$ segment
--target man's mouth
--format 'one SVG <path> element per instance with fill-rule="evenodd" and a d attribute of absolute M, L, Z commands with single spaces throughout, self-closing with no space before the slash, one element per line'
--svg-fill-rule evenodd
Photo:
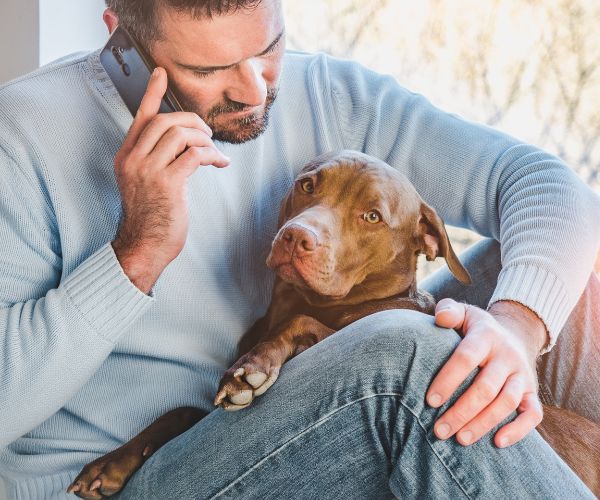
<path fill-rule="evenodd" d="M 243 116 L 251 114 L 257 111 L 257 109 L 253 108 L 249 108 L 242 110 L 232 111 L 225 113 L 226 115 Z"/>

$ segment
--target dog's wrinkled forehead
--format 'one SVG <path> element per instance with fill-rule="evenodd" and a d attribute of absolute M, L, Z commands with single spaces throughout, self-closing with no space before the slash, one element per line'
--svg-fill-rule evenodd
<path fill-rule="evenodd" d="M 383 161 L 358 151 L 348 150 L 326 153 L 317 157 L 303 167 L 297 178 L 301 178 L 310 175 L 315 175 L 331 194 L 343 195 L 351 192 L 367 200 L 377 198 L 386 202 L 393 213 L 399 210 L 415 209 L 420 205 L 421 199 L 407 177 Z"/>

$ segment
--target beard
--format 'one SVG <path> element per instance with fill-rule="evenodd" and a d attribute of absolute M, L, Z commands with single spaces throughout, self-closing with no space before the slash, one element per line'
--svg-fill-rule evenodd
<path fill-rule="evenodd" d="M 195 104 L 180 92 L 178 92 L 177 97 L 185 111 L 196 112 L 205 122 L 211 129 L 213 133 L 212 140 L 235 144 L 240 144 L 254 139 L 258 137 L 267 129 L 269 120 L 269 111 L 277 96 L 278 91 L 278 87 L 268 87 L 267 94 L 263 110 L 255 112 L 240 118 L 232 118 L 226 123 L 217 123 L 217 119 L 223 114 L 239 111 L 244 111 L 251 108 L 245 104 L 227 99 L 224 103 L 219 104 L 210 109 L 206 116 L 202 116 L 196 108 Z"/>

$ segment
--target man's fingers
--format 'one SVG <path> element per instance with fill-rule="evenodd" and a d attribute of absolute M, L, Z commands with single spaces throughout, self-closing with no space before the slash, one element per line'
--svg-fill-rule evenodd
<path fill-rule="evenodd" d="M 204 134 L 210 139 L 212 132 L 202 119 L 197 114 L 190 112 L 179 112 L 175 113 L 161 113 L 149 122 L 146 127 L 141 133 L 135 146 L 134 155 L 144 157 L 149 155 L 153 152 L 164 135 L 172 132 L 172 129 L 185 128 L 193 128 Z"/>
<path fill-rule="evenodd" d="M 495 445 L 502 448 L 514 444 L 522 439 L 542 421 L 543 416 L 543 412 L 541 404 L 535 392 L 530 392 L 525 394 L 521 403 L 518 409 L 519 414 L 516 419 L 502 427 L 496 434 L 494 439 Z"/>
<path fill-rule="evenodd" d="M 129 152 L 137 142 L 141 133 L 151 121 L 158 113 L 162 99 L 167 90 L 167 78 L 166 71 L 162 68 L 156 68 L 149 81 L 147 88 L 132 124 L 121 148 L 125 152 Z"/>
<path fill-rule="evenodd" d="M 189 177 L 198 167 L 206 165 L 212 165 L 216 167 L 224 167 L 228 165 L 230 161 L 223 161 L 223 155 L 217 150 L 210 147 L 190 147 L 175 161 L 169 166 L 169 169 L 173 169 L 174 175 L 185 177 Z"/>
<path fill-rule="evenodd" d="M 212 148 L 218 153 L 218 157 L 225 166 L 229 164 L 229 158 L 218 151 L 211 139 L 207 134 L 197 129 L 177 126 L 170 128 L 161 138 L 152 152 L 148 157 L 148 164 L 162 167 L 171 164 L 182 153 L 189 147 L 205 147 Z"/>
<path fill-rule="evenodd" d="M 469 422 L 482 412 L 488 405 L 494 401 L 501 390 L 509 374 L 508 370 L 501 364 L 496 363 L 490 363 L 480 372 L 469 387 L 460 397 L 438 420 L 435 425 L 434 430 L 435 434 L 441 439 L 445 439 L 451 436 L 460 430 Z"/>
<path fill-rule="evenodd" d="M 459 443 L 465 445 L 469 445 L 477 441 L 493 429 L 497 425 L 512 413 L 520 404 L 523 394 L 523 382 L 520 376 L 513 374 L 507 380 L 497 398 L 485 409 L 458 432 L 456 438 Z"/>
<path fill-rule="evenodd" d="M 459 344 L 451 356 L 438 373 L 432 382 L 427 392 L 426 399 L 428 404 L 433 407 L 438 407 L 445 403 L 472 371 L 480 365 L 488 356 L 492 347 L 490 343 L 480 336 L 472 328 L 469 336 L 465 337 Z"/>

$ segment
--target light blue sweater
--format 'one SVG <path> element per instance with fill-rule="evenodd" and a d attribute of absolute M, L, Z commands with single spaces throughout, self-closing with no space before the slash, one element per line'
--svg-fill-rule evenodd
<path fill-rule="evenodd" d="M 303 164 L 322 152 L 344 148 L 358 149 L 383 159 L 407 175 L 427 203 L 431 204 L 448 224 L 469 228 L 501 241 L 503 268 L 492 302 L 508 298 L 526 304 L 544 319 L 554 341 L 585 286 L 599 241 L 600 199 L 559 159 L 491 129 L 468 122 L 434 108 L 427 100 L 400 87 L 393 78 L 376 74 L 359 65 L 322 55 L 286 53 L 279 96 L 272 109 L 269 129 L 259 138 L 243 145 L 216 144 L 232 161 L 228 169 L 200 168 L 189 180 L 190 232 L 183 252 L 163 273 L 148 297 L 126 278 L 110 246 L 120 219 L 120 202 L 112 162 L 132 119 L 98 61 L 99 50 L 88 54 L 74 54 L 0 88 L 0 475 L 8 480 L 12 496 L 31 499 L 48 498 L 56 491 L 63 491 L 83 465 L 127 441 L 163 413 L 178 406 L 191 405 L 210 411 L 220 375 L 233 363 L 239 337 L 267 309 L 274 277 L 265 262 L 276 227 L 280 200 Z"/>

